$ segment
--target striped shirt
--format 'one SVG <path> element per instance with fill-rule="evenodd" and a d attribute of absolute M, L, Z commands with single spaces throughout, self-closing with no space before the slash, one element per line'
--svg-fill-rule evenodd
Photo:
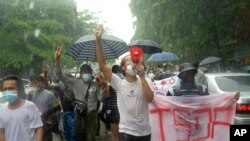
<path fill-rule="evenodd" d="M 108 106 L 111 108 L 117 108 L 117 94 L 115 90 L 110 86 L 110 91 L 108 99 Z"/>

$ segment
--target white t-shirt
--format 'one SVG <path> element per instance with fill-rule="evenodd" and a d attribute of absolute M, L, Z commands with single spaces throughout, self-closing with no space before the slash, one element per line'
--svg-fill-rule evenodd
<path fill-rule="evenodd" d="M 35 141 L 35 129 L 43 126 L 41 118 L 39 112 L 38 108 L 36 107 L 34 103 L 26 100 L 24 105 L 16 109 L 12 110 L 8 108 L 8 103 L 5 104 L 1 107 L 0 112 L 0 128 L 4 128 L 5 134 L 6 141 Z"/>
<path fill-rule="evenodd" d="M 151 132 L 150 124 L 149 124 L 148 103 L 144 96 L 141 81 L 139 77 L 136 82 L 132 83 L 128 82 L 126 79 L 122 79 L 118 76 L 116 74 L 112 74 L 111 82 L 111 86 L 116 90 L 117 94 L 117 99 L 118 107 L 120 114 L 119 132 L 128 134 L 136 136 L 142 136 L 149 135 Z"/>

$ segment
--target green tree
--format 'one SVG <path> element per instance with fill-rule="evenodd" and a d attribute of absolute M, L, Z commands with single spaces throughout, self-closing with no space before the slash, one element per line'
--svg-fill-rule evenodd
<path fill-rule="evenodd" d="M 242 21 L 238 21 L 235 17 L 239 8 L 249 3 L 249 1 L 243 0 L 203 0 L 199 1 L 195 0 L 157 0 L 153 1 L 149 0 L 131 0 L 130 6 L 132 13 L 137 19 L 134 24 L 136 28 L 133 39 L 150 39 L 159 42 L 165 51 L 171 51 L 176 53 L 185 57 L 186 60 L 196 60 L 198 61 L 208 55 L 216 55 L 221 56 L 225 55 L 227 51 L 225 43 L 236 38 L 237 32 L 239 32 L 239 28 L 238 28 Z"/>
<path fill-rule="evenodd" d="M 73 42 L 83 35 L 93 33 L 93 31 L 97 25 L 98 20 L 93 14 L 86 10 L 79 13 L 77 13 L 77 8 L 74 0 L 24 0 L 20 1 L 14 0 L 0 0 L 0 39 L 1 44 L 0 46 L 1 50 L 0 55 L 0 63 L 1 67 L 7 67 L 12 70 L 21 71 L 27 68 L 33 67 L 36 72 L 39 71 L 43 62 L 51 62 L 52 64 L 54 51 L 58 45 L 63 45 L 65 50 L 73 44 Z M 63 55 L 62 61 L 67 67 L 71 67 L 76 63 L 69 56 Z"/>

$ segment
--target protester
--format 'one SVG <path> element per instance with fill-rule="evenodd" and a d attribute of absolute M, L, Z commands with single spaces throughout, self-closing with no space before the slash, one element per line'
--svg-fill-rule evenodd
<path fill-rule="evenodd" d="M 119 141 L 151 141 L 151 131 L 149 122 L 148 107 L 148 103 L 152 101 L 154 96 L 145 78 L 144 69 L 141 63 L 133 65 L 132 64 L 131 56 L 127 56 L 122 59 L 120 66 L 126 78 L 122 79 L 111 71 L 111 70 L 106 64 L 103 52 L 101 41 L 103 31 L 103 27 L 104 26 L 100 25 L 95 35 L 96 37 L 96 52 L 97 58 L 100 68 L 103 73 L 105 77 L 110 83 L 111 86 L 115 89 L 117 93 L 117 97 L 118 107 L 120 113 L 119 134 Z"/>
<path fill-rule="evenodd" d="M 68 84 L 65 84 L 61 82 L 60 81 L 58 78 L 54 77 L 52 80 L 52 83 L 51 83 L 47 85 L 47 89 L 53 91 L 55 94 L 57 98 L 61 108 L 60 114 L 59 127 L 61 127 L 61 129 L 63 133 L 63 135 L 61 135 L 61 139 L 65 138 L 66 140 L 67 141 L 76 141 L 75 136 L 75 118 L 76 116 L 74 110 L 73 103 L 75 99 L 73 90 L 72 90 Z M 45 65 L 43 68 L 43 75 L 45 78 L 46 81 L 47 79 L 49 70 L 48 66 Z"/>
<path fill-rule="evenodd" d="M 153 69 L 149 69 L 147 72 L 147 78 L 148 78 L 153 82 L 155 78 L 155 74 Z"/>
<path fill-rule="evenodd" d="M 180 96 L 197 96 L 208 95 L 208 90 L 206 86 L 200 84 L 196 84 L 195 82 L 195 78 L 197 71 L 197 67 L 193 66 L 195 65 L 191 63 L 184 63 L 180 65 L 179 72 L 178 76 L 181 80 L 180 84 L 175 85 L 171 88 L 173 89 L 172 94 L 170 90 L 169 93 L 170 91 L 169 95 Z"/>
<path fill-rule="evenodd" d="M 117 104 L 117 94 L 115 90 L 112 86 L 109 86 L 109 92 L 107 104 L 105 112 L 107 118 L 107 122 L 111 124 L 112 140 L 113 141 L 118 141 L 119 124 L 120 116 Z M 116 65 L 113 65 L 112 68 L 112 73 L 117 74 L 120 78 L 124 78 L 121 75 L 121 71 L 120 66 Z"/>
<path fill-rule="evenodd" d="M 58 123 L 59 119 L 57 113 L 55 112 L 60 111 L 61 107 L 60 107 L 54 94 L 50 91 L 46 89 L 45 88 L 47 79 L 46 81 L 43 76 L 33 75 L 29 77 L 30 82 L 30 86 L 33 90 L 29 93 L 29 97 L 31 100 L 31 101 L 35 103 L 38 108 L 42 118 L 43 124 L 43 141 L 52 141 L 53 139 L 53 137 L 52 132 L 58 135 L 61 135 L 61 132 L 60 132 Z"/>
<path fill-rule="evenodd" d="M 101 126 L 100 121 L 102 121 L 105 125 L 107 133 L 109 130 L 110 132 L 110 123 L 107 122 L 107 118 L 105 114 L 107 104 L 108 100 L 109 91 L 109 87 L 106 80 L 101 72 L 97 74 L 95 80 L 97 83 L 100 89 L 101 90 L 102 90 L 105 96 L 104 97 L 103 101 L 101 103 L 100 101 L 97 107 L 98 109 L 98 122 L 97 135 L 96 133 L 97 140 L 100 139 L 100 130 Z"/>
<path fill-rule="evenodd" d="M 160 80 L 168 78 L 175 75 L 172 71 L 172 64 L 168 63 L 165 63 L 165 65 L 163 65 L 164 69 L 162 73 L 160 75 Z"/>
<path fill-rule="evenodd" d="M 70 78 L 62 74 L 59 61 L 61 56 L 62 50 L 61 48 L 58 48 L 55 53 L 54 57 L 55 65 L 55 73 L 56 77 L 60 79 L 63 83 L 68 84 L 72 89 L 74 93 L 75 97 L 75 108 L 77 113 L 75 126 L 76 136 L 76 140 L 79 141 L 95 141 L 97 128 L 98 128 L 97 122 L 98 118 L 98 114 L 97 109 L 98 100 L 102 102 L 103 100 L 103 91 L 101 91 L 96 82 L 93 81 L 92 70 L 91 66 L 87 64 L 83 64 L 80 68 L 80 79 L 72 78 Z"/>
<path fill-rule="evenodd" d="M 200 67 L 198 62 L 196 62 L 195 61 L 194 66 L 197 70 L 197 72 L 195 76 L 195 83 L 198 84 L 202 84 L 205 85 L 203 84 L 207 85 L 206 79 L 204 73 L 203 69 L 201 68 L 203 67 Z"/>
<path fill-rule="evenodd" d="M 177 75 L 179 74 L 179 65 L 177 64 L 176 63 L 175 68 L 174 74 Z"/>
<path fill-rule="evenodd" d="M 42 137 L 43 131 L 42 127 L 43 125 L 38 108 L 36 107 L 34 103 L 26 100 L 22 98 L 22 95 L 24 95 L 23 85 L 22 80 L 15 76 L 10 75 L 3 78 L 1 86 L 3 91 L 3 99 L 8 103 L 2 106 L 0 110 L 0 141 L 42 141 Z"/>

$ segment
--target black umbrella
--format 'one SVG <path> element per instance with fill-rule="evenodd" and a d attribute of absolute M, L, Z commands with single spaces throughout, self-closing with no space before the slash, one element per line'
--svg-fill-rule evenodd
<path fill-rule="evenodd" d="M 144 53 L 148 54 L 157 53 L 161 53 L 162 51 L 162 49 L 161 49 L 159 44 L 156 42 L 149 40 L 137 40 L 132 42 L 128 45 L 130 48 L 134 47 L 138 47 L 142 49 Z"/>
<path fill-rule="evenodd" d="M 76 41 L 66 52 L 66 54 L 70 55 L 72 57 L 76 60 L 83 61 L 97 61 L 96 54 L 96 38 L 94 34 L 90 35 L 83 36 Z M 121 39 L 117 37 L 110 35 L 103 35 L 102 38 L 102 43 L 104 54 L 105 59 L 110 59 L 117 58 L 121 55 L 130 50 L 126 43 Z"/>

